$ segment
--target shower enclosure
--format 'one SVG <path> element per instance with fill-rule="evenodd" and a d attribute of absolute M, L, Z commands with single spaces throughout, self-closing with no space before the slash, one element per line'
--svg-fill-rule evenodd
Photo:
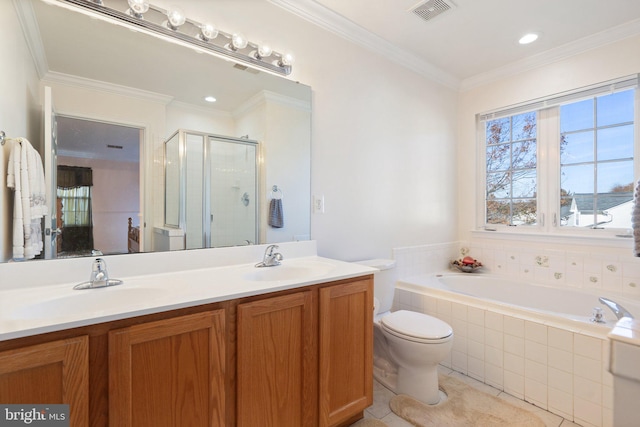
<path fill-rule="evenodd" d="M 208 134 L 178 129 L 165 143 L 165 227 L 179 228 L 185 233 L 184 249 L 232 246 L 256 243 L 259 235 L 258 222 L 258 164 L 259 146 L 257 141 Z"/>

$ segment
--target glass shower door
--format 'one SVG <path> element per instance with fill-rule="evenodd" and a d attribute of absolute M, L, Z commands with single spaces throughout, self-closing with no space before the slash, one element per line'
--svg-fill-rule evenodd
<path fill-rule="evenodd" d="M 258 243 L 258 145 L 255 141 L 232 139 L 210 136 L 209 141 L 210 177 L 210 236 L 208 247 L 232 246 Z"/>

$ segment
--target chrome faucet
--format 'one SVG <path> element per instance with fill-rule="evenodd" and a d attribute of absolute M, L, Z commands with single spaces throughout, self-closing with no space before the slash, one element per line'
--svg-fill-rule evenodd
<path fill-rule="evenodd" d="M 619 321 L 622 317 L 634 318 L 634 316 L 627 310 L 623 307 L 617 303 L 604 297 L 599 297 L 599 301 L 611 309 Z"/>
<path fill-rule="evenodd" d="M 263 261 L 256 264 L 255 267 L 271 267 L 279 265 L 283 259 L 283 255 L 278 252 L 274 252 L 274 250 L 280 248 L 276 245 L 269 245 L 266 249 L 263 257 Z"/>
<path fill-rule="evenodd" d="M 103 287 L 108 286 L 109 281 L 108 274 L 106 267 L 106 262 L 101 258 L 96 258 L 92 265 L 92 269 L 90 278 L 89 283 L 91 288 Z"/>

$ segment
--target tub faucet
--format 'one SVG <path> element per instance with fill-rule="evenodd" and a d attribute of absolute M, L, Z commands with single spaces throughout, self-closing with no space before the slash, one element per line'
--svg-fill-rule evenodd
<path fill-rule="evenodd" d="M 282 254 L 278 252 L 274 252 L 274 250 L 280 248 L 276 245 L 269 245 L 266 249 L 263 257 L 263 261 L 256 264 L 255 267 L 271 267 L 275 266 L 280 265 L 283 258 Z"/>
<path fill-rule="evenodd" d="M 599 301 L 611 309 L 619 321 L 622 317 L 634 318 L 632 314 L 627 310 L 623 307 L 617 303 L 604 297 L 599 297 Z"/>
<path fill-rule="evenodd" d="M 108 274 L 106 267 L 106 262 L 101 258 L 97 258 L 93 261 L 91 274 L 90 278 L 89 283 L 90 288 L 95 288 L 108 286 L 109 281 Z"/>

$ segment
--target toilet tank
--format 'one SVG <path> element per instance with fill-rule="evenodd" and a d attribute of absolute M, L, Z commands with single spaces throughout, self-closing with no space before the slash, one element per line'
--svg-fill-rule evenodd
<path fill-rule="evenodd" d="M 381 313 L 391 310 L 393 302 L 396 282 L 396 264 L 395 260 L 389 259 L 370 259 L 368 260 L 356 261 L 357 264 L 363 265 L 378 269 L 378 271 L 374 273 L 374 297 L 377 301 L 378 306 L 376 312 Z"/>

